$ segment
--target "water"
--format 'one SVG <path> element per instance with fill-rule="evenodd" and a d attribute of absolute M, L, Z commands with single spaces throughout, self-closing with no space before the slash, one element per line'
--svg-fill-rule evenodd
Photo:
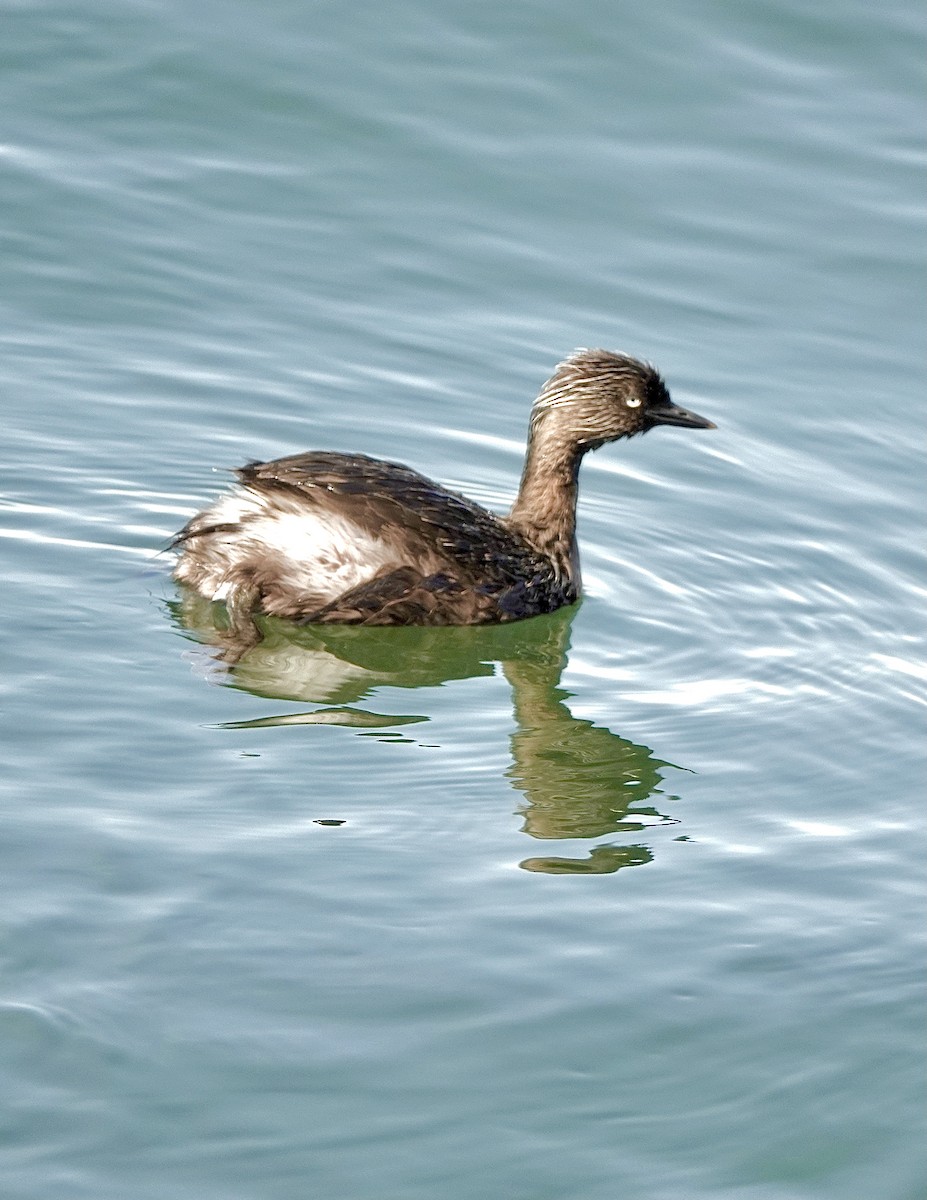
<path fill-rule="evenodd" d="M 587 1 L 578 5 L 116 3 L 5 5 L 2 92 L 4 501 L 3 772 L 2 1194 L 18 1200 L 290 1197 L 634 1200 L 916 1200 L 927 1188 L 923 1149 L 923 386 L 925 381 L 921 17 L 905 6 L 679 3 L 650 10 Z M 227 482 L 219 469 L 304 448 L 355 449 L 404 460 L 492 506 L 505 507 L 517 482 L 529 402 L 556 361 L 575 346 L 600 344 L 652 358 L 678 398 L 719 423 L 713 434 L 665 430 L 602 451 L 584 466 L 580 529 L 587 596 L 577 611 L 504 630 L 298 632 L 270 622 L 264 644 L 231 672 L 214 661 L 215 622 L 174 590 L 164 549 L 171 532 Z"/>

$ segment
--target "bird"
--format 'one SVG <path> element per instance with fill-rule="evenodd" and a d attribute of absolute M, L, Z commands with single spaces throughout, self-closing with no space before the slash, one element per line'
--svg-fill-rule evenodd
<path fill-rule="evenodd" d="M 578 600 L 582 589 L 576 527 L 579 466 L 585 453 L 662 425 L 699 429 L 717 428 L 712 421 L 674 403 L 659 372 L 649 363 L 626 354 L 599 349 L 579 349 L 563 360 L 542 387 L 531 410 L 526 454 L 517 497 L 508 515 L 498 515 L 406 466 L 358 454 L 308 451 L 265 462 L 253 461 L 237 470 L 237 485 L 185 525 L 170 545 L 178 552 L 173 578 L 207 599 L 225 604 L 231 621 L 248 621 L 260 613 L 304 624 L 391 625 L 479 625 L 514 621 L 553 611 Z"/>

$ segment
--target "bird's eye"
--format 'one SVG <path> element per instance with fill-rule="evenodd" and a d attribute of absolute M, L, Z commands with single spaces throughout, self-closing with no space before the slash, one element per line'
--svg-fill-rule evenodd
<path fill-rule="evenodd" d="M 638 397 L 629 397 L 626 401 L 626 406 L 631 408 L 635 408 L 641 406 L 641 399 Z"/>

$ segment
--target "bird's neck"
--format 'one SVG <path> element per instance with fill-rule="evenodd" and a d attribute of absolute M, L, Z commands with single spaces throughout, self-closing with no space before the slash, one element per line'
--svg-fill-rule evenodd
<path fill-rule="evenodd" d="M 576 507 L 578 492 L 578 472 L 583 452 L 572 441 L 568 442 L 545 430 L 543 425 L 531 430 L 518 496 L 506 520 L 508 526 L 523 537 L 540 552 L 551 559 L 559 575 L 574 582 L 579 589 L 579 559 L 576 541 Z"/>

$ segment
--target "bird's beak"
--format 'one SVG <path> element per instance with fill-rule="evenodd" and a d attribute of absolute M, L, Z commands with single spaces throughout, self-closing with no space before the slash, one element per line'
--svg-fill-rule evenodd
<path fill-rule="evenodd" d="M 697 429 L 713 429 L 718 428 L 713 422 L 691 411 L 671 403 L 663 406 L 650 408 L 647 413 L 647 419 L 652 425 L 660 424 Z"/>

